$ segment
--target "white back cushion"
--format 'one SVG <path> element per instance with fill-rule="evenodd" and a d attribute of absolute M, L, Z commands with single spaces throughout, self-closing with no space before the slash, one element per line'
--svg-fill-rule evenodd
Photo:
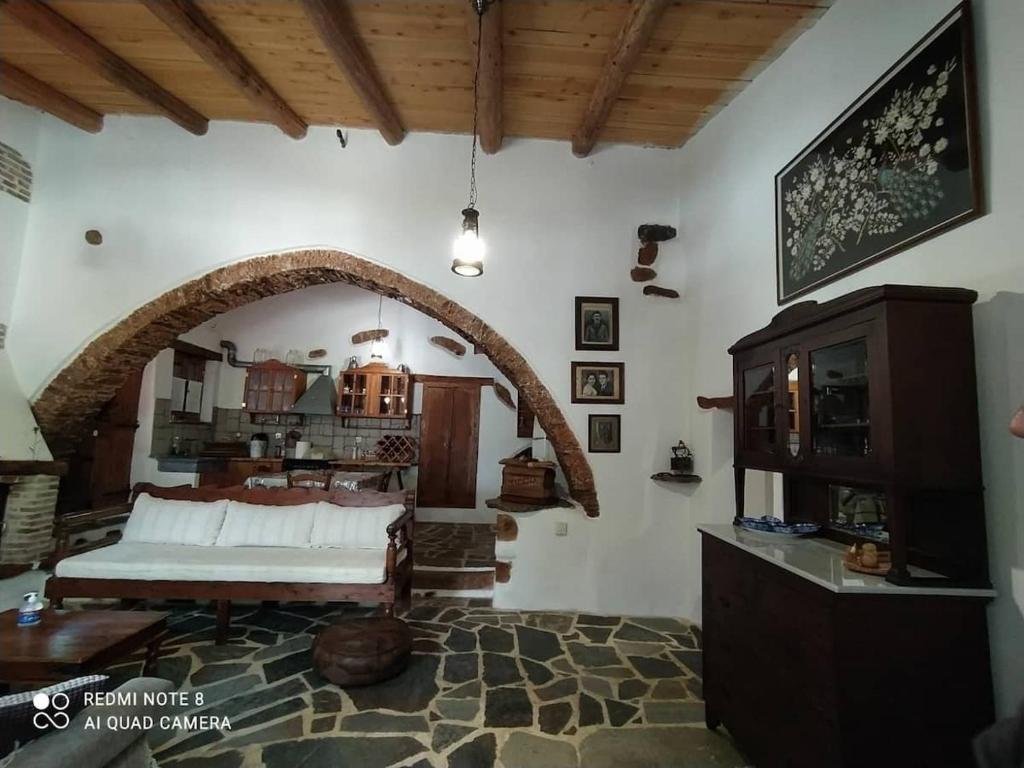
<path fill-rule="evenodd" d="M 400 504 L 377 507 L 354 507 L 340 506 L 322 501 L 317 504 L 310 540 L 311 547 L 347 548 L 352 549 L 386 549 L 388 542 L 386 527 L 404 513 L 405 507 Z"/>
<path fill-rule="evenodd" d="M 216 540 L 216 546 L 258 546 L 309 547 L 310 535 L 317 503 L 283 506 L 261 505 L 230 501 L 227 506 L 224 523 Z"/>
<path fill-rule="evenodd" d="M 126 542 L 165 544 L 182 544 L 208 546 L 213 545 L 224 522 L 228 500 L 204 502 L 155 498 L 144 492 L 137 497 L 124 530 L 122 540 Z"/>

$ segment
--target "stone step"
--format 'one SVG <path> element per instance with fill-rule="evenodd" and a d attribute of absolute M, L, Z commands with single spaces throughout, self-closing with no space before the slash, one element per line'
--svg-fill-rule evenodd
<path fill-rule="evenodd" d="M 493 590 L 495 579 L 495 568 L 451 568 L 424 566 L 417 564 L 413 570 L 413 590 L 453 590 L 457 591 L 474 590 Z"/>

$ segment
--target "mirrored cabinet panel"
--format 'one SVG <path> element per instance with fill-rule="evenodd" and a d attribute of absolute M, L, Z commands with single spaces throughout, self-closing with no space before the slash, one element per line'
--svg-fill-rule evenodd
<path fill-rule="evenodd" d="M 815 350 L 810 353 L 812 385 L 812 410 L 811 439 L 814 453 L 821 456 L 856 457 L 867 456 L 871 451 L 867 343 L 864 338 Z"/>
<path fill-rule="evenodd" d="M 786 400 L 788 423 L 787 444 L 790 455 L 796 458 L 800 453 L 801 445 L 800 394 L 799 367 L 800 357 L 799 353 L 793 352 L 786 355 Z"/>
<path fill-rule="evenodd" d="M 776 443 L 775 406 L 775 365 L 768 364 L 748 369 L 743 374 L 744 389 L 744 444 L 749 451 L 774 452 Z"/>

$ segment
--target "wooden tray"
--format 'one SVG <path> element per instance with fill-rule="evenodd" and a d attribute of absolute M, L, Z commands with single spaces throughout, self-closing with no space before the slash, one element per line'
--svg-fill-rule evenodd
<path fill-rule="evenodd" d="M 846 568 L 852 571 L 866 574 L 883 576 L 887 574 L 891 568 L 891 553 L 884 551 L 878 552 L 878 566 L 873 568 L 867 567 L 860 565 L 856 556 L 852 552 L 847 551 L 844 557 L 844 564 Z"/>

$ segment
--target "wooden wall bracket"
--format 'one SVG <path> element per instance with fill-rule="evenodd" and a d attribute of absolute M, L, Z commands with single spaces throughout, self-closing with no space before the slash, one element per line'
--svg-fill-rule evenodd
<path fill-rule="evenodd" d="M 732 410 L 734 407 L 734 396 L 708 397 L 699 396 L 696 398 L 699 408 L 706 410 L 718 409 L 727 410 Z"/>

